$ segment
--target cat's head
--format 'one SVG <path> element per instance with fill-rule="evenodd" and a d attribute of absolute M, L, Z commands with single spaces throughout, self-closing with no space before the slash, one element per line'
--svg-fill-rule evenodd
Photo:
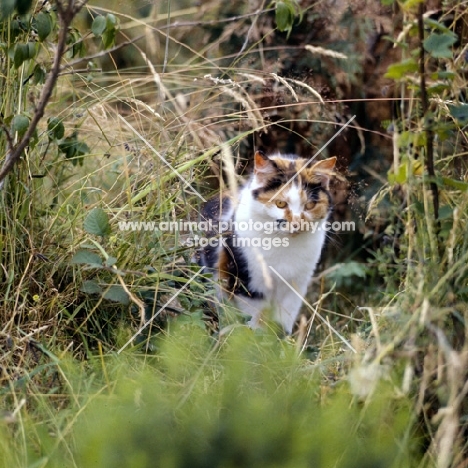
<path fill-rule="evenodd" d="M 260 152 L 256 152 L 254 160 L 254 171 L 252 185 L 252 196 L 255 201 L 256 211 L 264 217 L 274 221 L 284 231 L 294 234 L 304 230 L 297 227 L 306 222 L 318 222 L 327 218 L 331 208 L 331 199 L 328 191 L 330 178 L 333 174 L 336 161 L 336 157 L 315 162 L 293 155 L 285 155 L 277 154 L 266 156 Z"/>

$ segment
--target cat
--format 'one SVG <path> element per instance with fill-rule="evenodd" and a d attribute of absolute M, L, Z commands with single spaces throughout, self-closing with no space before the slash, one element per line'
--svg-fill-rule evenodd
<path fill-rule="evenodd" d="M 336 157 L 314 162 L 295 155 L 277 153 L 267 156 L 258 150 L 254 156 L 254 171 L 246 185 L 240 189 L 236 198 L 225 197 L 213 199 L 205 205 L 202 215 L 206 220 L 214 221 L 218 227 L 216 240 L 201 251 L 199 263 L 208 268 L 219 282 L 222 295 L 233 300 L 238 309 L 250 318 L 249 325 L 255 329 L 270 319 L 279 323 L 287 334 L 291 334 L 309 285 L 322 251 L 326 237 L 325 223 L 331 211 L 331 197 L 328 190 L 336 161 Z"/>

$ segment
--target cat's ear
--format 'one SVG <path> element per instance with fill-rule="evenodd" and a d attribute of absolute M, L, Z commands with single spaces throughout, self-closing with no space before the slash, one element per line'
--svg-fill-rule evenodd
<path fill-rule="evenodd" d="M 330 158 L 316 162 L 313 166 L 308 169 L 309 174 L 313 179 L 318 180 L 325 189 L 329 189 L 329 182 L 330 178 L 333 174 L 333 172 L 336 162 L 337 158 L 335 156 Z"/>
<path fill-rule="evenodd" d="M 256 151 L 254 157 L 254 173 L 258 175 L 266 175 L 275 173 L 276 169 L 274 164 L 264 153 L 260 151 Z"/>

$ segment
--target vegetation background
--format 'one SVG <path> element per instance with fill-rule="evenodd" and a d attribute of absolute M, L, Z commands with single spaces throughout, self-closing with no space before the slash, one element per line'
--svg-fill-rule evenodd
<path fill-rule="evenodd" d="M 468 1 L 352 0 L 159 1 L 105 2 L 2 0 L 0 4 L 1 113 L 0 224 L 0 465 L 5 467 L 288 466 L 352 467 L 405 466 L 466 467 L 468 423 L 467 339 L 468 259 L 467 101 Z M 125 221 L 159 222 L 198 219 L 203 200 L 249 173 L 252 153 L 258 147 L 320 157 L 338 155 L 340 168 L 333 186 L 335 220 L 355 221 L 357 231 L 332 236 L 295 333 L 288 340 L 269 329 L 253 332 L 229 309 L 218 317 L 210 305 L 216 296 L 209 276 L 192 263 L 194 249 L 187 244 L 188 233 L 119 229 Z"/>

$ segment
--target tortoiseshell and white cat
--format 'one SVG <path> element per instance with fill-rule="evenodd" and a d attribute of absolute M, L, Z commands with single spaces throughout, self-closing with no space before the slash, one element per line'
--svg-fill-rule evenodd
<path fill-rule="evenodd" d="M 292 155 L 273 154 L 268 157 L 257 151 L 254 158 L 254 171 L 249 181 L 239 192 L 236 200 L 223 198 L 221 211 L 219 198 L 208 203 L 203 212 L 204 218 L 216 221 L 232 221 L 233 231 L 221 232 L 221 240 L 217 246 L 205 248 L 201 253 L 200 263 L 213 271 L 216 278 L 220 280 L 223 295 L 232 298 L 239 309 L 251 317 L 250 326 L 256 328 L 265 320 L 272 319 L 280 323 L 287 333 L 291 333 L 313 274 L 320 257 L 326 236 L 323 224 L 328 218 L 331 208 L 331 199 L 328 191 L 329 183 L 336 161 L 335 157 L 315 162 Z M 305 229 L 305 222 L 312 223 L 310 230 Z M 257 229 L 261 222 L 268 229 Z"/>

